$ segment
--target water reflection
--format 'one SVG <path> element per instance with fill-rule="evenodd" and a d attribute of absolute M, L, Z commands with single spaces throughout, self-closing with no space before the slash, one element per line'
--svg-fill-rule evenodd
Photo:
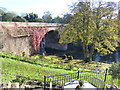
<path fill-rule="evenodd" d="M 104 56 L 100 56 L 100 54 L 98 53 L 95 54 L 93 58 L 94 61 L 101 62 L 109 63 L 114 62 L 120 62 L 120 48 L 117 48 L 117 51 L 114 52 L 108 55 Z"/>

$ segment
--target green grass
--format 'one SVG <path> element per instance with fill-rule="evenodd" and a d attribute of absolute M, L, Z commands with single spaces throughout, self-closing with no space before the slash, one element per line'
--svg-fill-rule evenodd
<path fill-rule="evenodd" d="M 60 63 L 60 64 L 58 63 L 54 64 L 51 62 L 58 62 L 59 60 L 60 59 L 49 57 L 50 56 L 45 56 L 45 59 L 41 60 L 40 61 L 38 55 L 37 57 L 34 57 L 39 59 L 36 59 L 36 61 L 33 56 L 33 59 L 28 59 L 24 57 L 18 56 L 13 55 L 5 53 L 1 53 L 1 56 L 5 56 L 4 58 L 0 57 L 0 63 L 2 63 L 1 69 L 2 71 L 2 82 L 4 82 L 11 81 L 15 79 L 17 75 L 23 76 L 30 79 L 35 80 L 37 80 L 43 82 L 44 78 L 44 76 L 58 75 L 61 74 L 71 73 L 75 72 L 75 71 L 65 70 L 67 65 L 70 65 L 68 64 L 64 64 Z M 80 74 L 83 76 L 88 75 L 92 75 L 96 73 L 87 72 Z M 109 75 L 108 74 L 106 83 L 109 84 L 111 83 L 111 76 Z M 87 64 L 87 66 L 91 63 L 88 63 L 86 64 L 78 61 L 80 65 L 83 64 L 82 66 L 86 66 Z M 104 75 L 99 75 L 101 76 L 95 76 L 97 77 L 103 80 L 104 80 Z M 85 71 L 89 69 L 86 69 L 86 70 L 83 68 L 79 68 L 80 71 Z M 116 78 L 115 83 L 115 85 L 118 86 L 118 81 Z M 58 68 L 63 68 L 61 67 L 62 65 L 64 69 L 55 69 Z M 74 67 L 76 70 L 77 72 L 78 68 L 75 67 Z M 70 62 L 73 63 L 74 63 L 72 59 Z M 86 79 L 84 78 L 83 78 L 84 80 Z M 90 80 L 88 79 L 87 79 L 88 81 Z M 10 59 L 13 58 L 15 59 Z M 94 63 L 93 65 L 95 65 Z M 50 68 L 51 67 L 53 68 Z"/>
<path fill-rule="evenodd" d="M 91 70 L 102 70 L 110 67 L 112 65 L 108 64 L 99 62 L 94 62 L 94 61 L 86 63 L 82 60 L 77 59 L 69 60 L 60 58 L 62 57 L 54 56 L 47 56 L 37 55 L 29 57 L 26 57 L 15 55 L 11 53 L 4 52 L 0 52 L 0 57 L 4 57 L 19 60 L 17 61 L 22 61 L 34 64 L 43 66 L 47 67 L 51 67 L 61 69 L 72 70 L 76 71 L 79 70 L 84 71 L 88 70 L 86 71 Z"/>
<path fill-rule="evenodd" d="M 83 71 L 87 70 L 91 70 L 89 69 L 81 68 L 80 66 L 76 66 L 75 64 L 71 62 L 67 63 L 64 63 L 64 60 L 60 60 L 57 58 L 53 58 L 49 56 L 44 56 L 40 55 L 32 56 L 31 58 L 15 55 L 11 53 L 1 52 L 0 53 L 0 57 L 6 58 L 10 58 L 18 61 L 27 62 L 33 64 L 39 65 L 45 67 L 51 67 L 57 69 L 63 69 L 76 71 L 79 70 Z"/>
<path fill-rule="evenodd" d="M 45 79 L 43 79 L 45 75 L 48 76 L 61 74 L 66 73 L 70 73 L 74 71 L 69 71 L 62 69 L 55 69 L 47 67 L 43 67 L 41 66 L 28 63 L 14 60 L 7 58 L 1 58 L 0 56 L 0 63 L 2 63 L 2 68 L 1 66 L 2 70 L 2 82 L 5 82 L 14 80 L 16 77 L 16 75 L 20 75 L 31 79 L 41 81 L 41 82 Z"/>

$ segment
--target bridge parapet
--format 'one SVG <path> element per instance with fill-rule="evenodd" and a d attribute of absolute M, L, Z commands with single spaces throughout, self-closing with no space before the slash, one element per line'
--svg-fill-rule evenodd
<path fill-rule="evenodd" d="M 59 26 L 60 28 L 62 24 L 54 23 L 45 23 L 31 22 L 0 22 L 0 33 L 2 30 L 1 25 L 4 25 L 8 27 L 15 27 L 13 26 L 17 25 L 17 27 L 22 27 L 20 26 L 24 27 L 28 27 L 26 26 L 33 27 L 48 27 L 48 31 L 55 30 L 59 30 L 60 29 Z"/>

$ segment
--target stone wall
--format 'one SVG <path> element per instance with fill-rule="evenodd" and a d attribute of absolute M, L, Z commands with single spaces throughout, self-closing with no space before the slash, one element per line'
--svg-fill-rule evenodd
<path fill-rule="evenodd" d="M 3 47 L 3 34 L 4 33 L 0 32 L 0 49 L 4 48 Z"/>
<path fill-rule="evenodd" d="M 22 55 L 23 53 L 24 51 L 26 55 L 31 55 L 32 52 L 34 52 L 32 45 L 32 37 L 19 37 L 19 38 L 8 36 L 10 35 L 5 35 L 4 33 L 4 42 L 3 40 L 4 46 L 3 44 L 4 48 L 3 46 L 3 51 L 11 52 L 18 55 Z"/>
<path fill-rule="evenodd" d="M 14 22 L 0 22 L 0 50 L 3 46 L 3 51 L 12 52 L 15 54 L 22 55 L 23 51 L 24 52 L 28 55 L 30 55 L 34 53 L 34 49 L 32 45 L 32 36 L 15 37 L 13 37 L 4 32 L 3 31 L 1 25 L 1 24 L 4 25 L 9 25 L 7 26 L 13 25 Z M 46 27 L 46 25 L 49 29 L 49 31 L 47 35 L 45 35 L 46 39 L 46 47 L 54 49 L 63 50 L 67 50 L 67 44 L 59 44 L 59 33 L 58 35 L 59 29 L 58 31 L 59 24 L 42 23 L 41 23 L 28 23 L 28 25 L 33 26 L 42 26 Z M 50 34 L 49 32 L 52 32 L 50 31 L 54 31 L 58 33 L 54 33 Z M 25 25 L 25 23 L 19 22 L 21 23 L 17 23 L 20 24 Z"/>
<path fill-rule="evenodd" d="M 3 33 L 1 25 L 0 26 L 0 49 L 4 48 L 3 47 Z"/>

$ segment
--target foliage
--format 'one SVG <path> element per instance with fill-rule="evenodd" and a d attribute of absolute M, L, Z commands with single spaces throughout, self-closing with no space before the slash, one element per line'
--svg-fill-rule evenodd
<path fill-rule="evenodd" d="M 65 27 L 63 32 L 60 37 L 60 43 L 70 43 L 74 42 L 79 41 L 79 42 L 82 46 L 83 51 L 84 55 L 84 59 L 87 61 L 91 61 L 92 59 L 92 55 L 93 55 L 95 50 L 96 50 L 102 54 L 100 55 L 106 55 L 116 50 L 116 48 L 118 45 L 119 40 L 118 39 L 118 27 L 116 23 L 117 22 L 117 18 L 114 18 L 113 20 L 114 13 L 113 15 L 114 10 L 112 6 L 107 6 L 107 4 L 101 5 L 98 7 L 94 9 L 91 8 L 89 2 L 78 2 L 78 3 L 74 9 L 73 11 L 74 11 L 73 17 L 69 24 Z M 105 12 L 106 11 L 108 12 Z"/>
<path fill-rule="evenodd" d="M 84 81 L 80 80 L 79 81 L 79 85 L 82 87 L 84 83 Z"/>
<path fill-rule="evenodd" d="M 13 32 L 16 36 L 19 32 L 19 34 L 24 34 L 25 32 L 28 36 L 29 35 L 28 30 L 32 35 L 32 42 L 35 52 L 35 53 L 39 53 L 40 49 L 40 44 L 43 38 L 48 31 L 48 27 L 33 27 L 35 26 L 32 27 L 27 25 L 26 27 L 22 26 L 19 27 L 19 24 L 14 22 L 13 24 L 14 26 L 13 31 L 15 32 Z M 1 26 L 5 29 L 7 29 L 7 26 L 3 26 L 3 25 Z M 6 33 L 8 32 L 7 30 Z M 31 27 L 31 28 L 30 29 L 30 27 Z M 26 30 L 27 30 L 27 31 L 26 32 Z"/>
<path fill-rule="evenodd" d="M 8 13 L 4 13 L 2 16 L 2 21 L 12 21 L 13 17 L 17 16 L 15 15 L 17 14 L 10 12 L 6 12 Z"/>
<path fill-rule="evenodd" d="M 120 63 L 112 63 L 112 65 L 109 69 L 110 74 L 111 74 L 114 79 L 115 79 L 116 77 L 117 79 L 120 74 Z"/>
<path fill-rule="evenodd" d="M 48 31 L 48 28 L 44 28 L 46 27 L 42 28 L 40 29 L 42 30 L 35 30 L 33 33 L 33 44 L 35 52 L 38 53 L 40 52 L 40 44 L 45 35 Z"/>
<path fill-rule="evenodd" d="M 38 18 L 38 15 L 34 13 L 27 13 L 29 14 L 25 14 L 27 15 L 23 17 L 29 22 L 43 22 L 42 19 Z"/>
<path fill-rule="evenodd" d="M 63 22 L 64 24 L 68 24 L 72 19 L 72 15 L 70 14 L 65 14 L 63 17 Z"/>
<path fill-rule="evenodd" d="M 15 55 L 8 53 L 0 53 L 0 63 L 2 63 L 1 69 L 2 71 L 2 81 L 4 82 L 9 81 L 13 81 L 13 82 L 18 80 L 20 82 L 25 82 L 27 80 L 35 80 L 43 82 L 43 77 L 44 75 L 48 75 L 49 72 L 49 75 L 56 75 L 66 73 L 71 73 L 74 71 L 70 71 L 70 68 L 75 71 L 76 71 L 79 69 L 77 68 L 74 63 L 68 64 L 53 64 L 51 60 L 55 60 L 53 59 L 52 59 L 47 56 L 47 58 L 48 60 L 43 59 L 43 61 L 40 59 L 43 57 L 39 56 L 35 56 L 36 59 L 29 59 L 25 57 Z M 95 72 L 91 73 L 89 69 L 85 69 L 79 68 L 80 72 L 81 70 L 81 74 L 80 75 L 82 76 L 87 75 L 87 76 L 95 74 Z M 107 75 L 107 79 L 106 83 L 110 83 L 111 77 L 111 75 Z M 118 85 L 118 79 L 113 80 L 115 81 L 115 85 Z M 104 76 L 101 76 L 101 75 L 97 77 L 102 78 L 100 79 L 104 80 Z M 17 75 L 18 76 L 24 77 L 22 78 L 17 79 Z M 86 79 L 83 77 L 83 78 L 81 77 L 81 81 L 82 80 Z M 100 74 L 99 72 L 97 73 L 96 71 L 96 74 Z M 83 72 L 86 71 L 88 72 Z M 88 67 L 90 67 L 89 65 Z M 91 82 L 91 79 L 90 80 Z"/>
<path fill-rule="evenodd" d="M 0 10 L 0 14 L 1 16 L 4 15 L 5 12 L 1 9 Z"/>
<path fill-rule="evenodd" d="M 73 56 L 68 56 L 68 58 L 67 56 L 68 60 L 73 60 Z"/>
<path fill-rule="evenodd" d="M 62 59 L 67 59 L 67 55 L 64 54 L 62 57 Z"/>
<path fill-rule="evenodd" d="M 53 19 L 52 18 L 52 23 L 61 23 L 66 24 L 70 22 L 72 18 L 72 15 L 70 14 L 64 14 L 64 16 L 62 17 L 58 16 Z"/>
<path fill-rule="evenodd" d="M 114 81 L 115 79 L 119 79 L 120 77 L 120 63 L 112 63 L 112 65 L 109 69 L 109 71 L 112 76 L 112 83 L 110 84 L 114 85 Z"/>
<path fill-rule="evenodd" d="M 48 11 L 44 12 L 44 15 L 42 17 L 42 19 L 45 21 L 43 22 L 51 23 L 52 21 L 52 17 L 50 12 Z"/>
<path fill-rule="evenodd" d="M 14 17 L 13 17 L 12 21 L 17 22 L 25 22 L 27 20 L 25 18 L 18 16 Z"/>
<path fill-rule="evenodd" d="M 62 18 L 58 16 L 53 19 L 52 20 L 53 23 L 63 23 L 63 18 Z"/>
<path fill-rule="evenodd" d="M 76 71 L 79 70 L 84 71 L 89 70 L 104 69 L 110 66 L 105 64 L 102 65 L 102 63 L 97 63 L 98 62 L 94 63 L 92 62 L 90 63 L 84 63 L 83 61 L 79 60 L 69 60 L 69 61 L 67 60 L 68 63 L 63 62 L 66 61 L 67 57 L 66 55 L 66 59 L 61 60 L 61 59 L 54 58 L 49 56 L 45 56 L 39 55 L 32 56 L 29 58 L 21 56 L 15 55 L 11 53 L 0 52 L 0 57 L 6 58 L 10 58 L 18 61 L 27 62 L 33 64 L 39 65 L 42 66 L 46 66 L 48 67 L 61 69 L 61 68 L 63 69 Z M 97 66 L 95 65 L 97 64 Z M 103 67 L 105 68 L 102 68 Z"/>
<path fill-rule="evenodd" d="M 22 76 L 15 76 L 17 77 L 10 82 L 19 82 L 20 87 L 24 82 L 25 82 L 30 79 Z"/>

